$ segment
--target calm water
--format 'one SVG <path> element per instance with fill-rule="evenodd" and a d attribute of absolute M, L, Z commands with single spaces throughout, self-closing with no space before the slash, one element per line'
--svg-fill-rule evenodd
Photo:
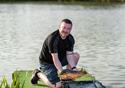
<path fill-rule="evenodd" d="M 6 4 L 1 4 L 0 7 L 0 78 L 5 75 L 7 76 L 10 81 L 11 77 L 11 73 L 17 69 L 17 70 L 28 69 L 33 69 L 39 66 L 38 61 L 39 54 L 44 40 L 47 35 L 57 29 L 60 21 L 64 18 L 68 18 L 72 20 L 74 24 L 73 30 L 72 33 L 74 36 L 76 40 L 75 47 L 75 51 L 79 52 L 81 56 L 80 61 L 78 65 L 83 66 L 92 74 L 105 85 L 109 88 L 125 88 L 125 24 L 124 26 L 125 20 L 125 5 L 98 6 L 86 6 L 74 5 L 76 6 L 68 5 L 56 5 L 28 4 L 12 4 L 14 5 Z"/>

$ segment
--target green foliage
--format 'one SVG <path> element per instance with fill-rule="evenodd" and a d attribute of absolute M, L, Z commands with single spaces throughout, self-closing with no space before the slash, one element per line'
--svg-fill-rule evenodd
<path fill-rule="evenodd" d="M 22 84 L 23 88 L 50 88 L 41 81 L 38 81 L 38 84 L 33 85 L 31 84 L 32 70 L 19 70 L 21 71 L 16 71 L 12 74 L 17 73 L 18 75 L 18 82 Z"/>
<path fill-rule="evenodd" d="M 26 72 L 25 76 L 25 80 L 24 78 L 23 83 L 20 83 L 19 78 L 18 80 L 19 76 L 19 74 L 16 70 L 12 75 L 12 79 L 11 88 L 23 88 L 25 83 L 25 81 L 27 77 L 27 72 Z"/>
<path fill-rule="evenodd" d="M 12 83 L 9 85 L 6 78 L 4 76 L 0 85 L 0 88 L 24 88 L 25 81 L 27 77 L 27 73 L 26 71 L 25 78 L 21 84 L 18 79 L 19 78 L 19 74 L 16 70 L 15 73 L 12 74 Z"/>
<path fill-rule="evenodd" d="M 2 87 L 6 88 L 10 88 L 10 87 L 5 77 L 4 76 L 0 85 L 0 88 L 4 88 Z"/>
<path fill-rule="evenodd" d="M 23 70 L 19 71 L 15 71 L 12 75 L 12 83 L 9 85 L 5 77 L 4 76 L 0 84 L 0 88 L 51 88 L 49 87 L 42 82 L 44 81 L 38 81 L 38 84 L 32 85 L 31 82 L 32 71 L 31 70 L 27 71 L 29 70 Z M 90 81 L 95 80 L 95 77 L 88 73 L 88 74 L 85 75 L 75 80 L 76 81 Z M 86 71 L 86 70 L 84 67 L 80 70 L 85 71 Z"/>

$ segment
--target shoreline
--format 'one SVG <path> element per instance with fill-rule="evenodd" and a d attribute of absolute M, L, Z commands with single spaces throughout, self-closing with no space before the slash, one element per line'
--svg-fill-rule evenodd
<path fill-rule="evenodd" d="M 79 1 L 75 2 L 62 2 L 48 1 L 19 1 L 15 2 L 3 2 L 1 3 L 0 1 L 0 5 L 8 4 L 12 5 L 15 4 L 19 5 L 17 4 L 29 4 L 34 5 L 32 4 L 37 5 L 69 5 L 76 6 L 74 5 L 87 6 L 106 6 L 117 5 L 121 5 L 125 3 L 121 2 L 93 2 L 87 1 L 89 2 L 85 1 L 81 2 L 82 1 L 77 2 Z"/>
<path fill-rule="evenodd" d="M 124 4 L 125 2 L 125 1 L 123 2 L 102 2 L 88 1 L 76 1 L 72 2 L 64 1 L 65 2 L 61 1 L 60 2 L 58 1 L 7 1 L 1 2 L 0 0 L 0 5 L 3 4 L 39 4 L 37 5 L 41 4 L 39 5 L 43 4 L 47 4 L 60 5 L 89 5 L 87 6 L 92 5 L 105 5 L 118 4 Z"/>

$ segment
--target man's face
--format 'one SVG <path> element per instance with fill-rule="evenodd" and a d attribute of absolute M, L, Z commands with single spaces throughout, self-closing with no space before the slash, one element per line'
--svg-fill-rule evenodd
<path fill-rule="evenodd" d="M 72 28 L 72 25 L 64 22 L 62 22 L 59 27 L 59 31 L 62 38 L 66 38 L 70 33 Z"/>

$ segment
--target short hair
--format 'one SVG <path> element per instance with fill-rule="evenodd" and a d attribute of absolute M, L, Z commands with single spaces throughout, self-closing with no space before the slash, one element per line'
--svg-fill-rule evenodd
<path fill-rule="evenodd" d="M 72 21 L 68 19 L 63 19 L 61 22 L 61 23 L 64 22 L 72 25 Z"/>

